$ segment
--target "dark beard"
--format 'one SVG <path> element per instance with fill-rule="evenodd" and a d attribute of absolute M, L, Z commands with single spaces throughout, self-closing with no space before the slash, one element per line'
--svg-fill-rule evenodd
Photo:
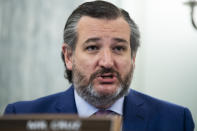
<path fill-rule="evenodd" d="M 80 96 L 86 101 L 96 107 L 107 107 L 111 105 L 116 101 L 123 96 L 127 95 L 131 81 L 133 73 L 133 67 L 132 67 L 127 75 L 126 75 L 122 80 L 120 75 L 118 72 L 111 68 L 109 69 L 104 68 L 100 69 L 91 75 L 89 81 L 87 80 L 85 75 L 83 75 L 76 67 L 74 63 L 73 68 L 73 82 L 76 90 L 79 96 Z M 105 73 L 112 73 L 116 74 L 118 80 L 120 84 L 120 88 L 119 86 L 115 93 L 111 94 L 102 94 L 95 91 L 92 84 L 93 80 L 99 75 L 97 74 L 102 74 Z"/>

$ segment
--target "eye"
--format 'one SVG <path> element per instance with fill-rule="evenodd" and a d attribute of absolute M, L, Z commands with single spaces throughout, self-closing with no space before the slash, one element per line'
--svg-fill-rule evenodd
<path fill-rule="evenodd" d="M 126 50 L 127 49 L 123 46 L 117 46 L 112 49 L 116 52 L 122 52 Z"/>
<path fill-rule="evenodd" d="M 87 46 L 86 49 L 88 51 L 95 51 L 99 49 L 99 47 L 94 45 L 89 45 L 91 46 Z"/>

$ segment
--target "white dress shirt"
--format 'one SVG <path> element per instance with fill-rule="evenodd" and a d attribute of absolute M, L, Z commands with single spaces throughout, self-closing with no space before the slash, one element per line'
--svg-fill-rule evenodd
<path fill-rule="evenodd" d="M 92 115 L 99 110 L 99 109 L 93 106 L 87 102 L 82 98 L 80 97 L 76 91 L 75 89 L 74 91 L 74 95 L 77 109 L 78 113 L 79 116 L 82 117 L 88 117 Z M 123 107 L 124 97 L 122 97 L 116 101 L 112 106 L 107 109 L 108 110 L 110 110 L 120 115 L 124 114 L 123 113 Z"/>

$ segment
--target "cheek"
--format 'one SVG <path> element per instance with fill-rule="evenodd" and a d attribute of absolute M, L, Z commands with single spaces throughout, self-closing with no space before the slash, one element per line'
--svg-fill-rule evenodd
<path fill-rule="evenodd" d="M 121 59 L 120 61 L 119 59 L 117 66 L 118 64 L 118 69 L 120 74 L 124 75 L 128 73 L 133 65 L 133 63 L 131 59 Z"/>
<path fill-rule="evenodd" d="M 95 68 L 95 64 L 94 60 L 89 59 L 85 58 L 81 57 L 83 58 L 77 58 L 75 59 L 75 63 L 80 71 L 82 72 L 89 77 L 89 75 L 93 72 Z"/>

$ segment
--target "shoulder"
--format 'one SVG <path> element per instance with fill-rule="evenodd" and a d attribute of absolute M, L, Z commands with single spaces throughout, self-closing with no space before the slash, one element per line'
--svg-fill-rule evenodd
<path fill-rule="evenodd" d="M 194 124 L 191 113 L 188 108 L 187 108 L 183 106 L 179 105 L 173 103 L 158 99 L 153 97 L 139 92 L 132 89 L 126 97 L 126 99 L 127 105 L 132 105 L 138 107 L 137 109 L 140 109 L 144 111 L 142 112 L 145 112 L 147 117 L 149 118 L 149 125 L 154 125 L 156 128 L 155 123 L 156 123 L 161 126 L 167 124 L 167 125 L 171 125 L 171 127 L 179 125 L 179 126 L 183 126 L 184 124 L 185 128 L 192 129 L 194 128 Z M 132 108 L 131 106 L 126 106 L 130 108 Z M 167 130 L 167 127 L 163 127 L 166 128 Z"/>
<path fill-rule="evenodd" d="M 136 103 L 134 104 L 144 104 L 149 106 L 150 107 L 158 109 L 164 109 L 168 108 L 166 109 L 171 110 L 175 109 L 178 110 L 182 110 L 186 107 L 184 107 L 180 105 L 175 104 L 167 101 L 156 98 L 140 92 L 134 90 L 130 90 L 130 91 L 127 97 L 128 101 L 132 101 Z"/>
<path fill-rule="evenodd" d="M 7 114 L 13 114 L 30 113 L 49 113 L 54 111 L 54 107 L 60 102 L 65 100 L 67 97 L 72 96 L 72 87 L 67 90 L 63 92 L 61 92 L 54 94 L 42 97 L 34 100 L 28 101 L 21 101 L 10 104 L 8 104 L 6 108 L 4 113 Z"/>

